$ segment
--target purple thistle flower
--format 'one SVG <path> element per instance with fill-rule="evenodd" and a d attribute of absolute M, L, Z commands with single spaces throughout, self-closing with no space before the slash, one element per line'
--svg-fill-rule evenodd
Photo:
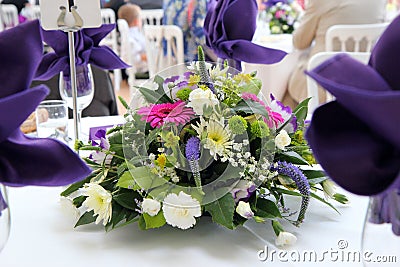
<path fill-rule="evenodd" d="M 307 208 L 309 203 L 310 195 L 310 186 L 308 180 L 299 168 L 291 163 L 283 162 L 279 161 L 271 166 L 271 171 L 277 171 L 279 174 L 288 176 L 294 181 L 299 191 L 302 195 L 302 201 L 300 211 L 297 220 L 294 224 L 298 226 L 303 222 Z"/>
<path fill-rule="evenodd" d="M 4 198 L 1 193 L 0 191 L 0 216 L 2 215 L 2 211 L 6 209 L 7 207 L 8 209 L 8 206 Z"/>
<path fill-rule="evenodd" d="M 186 144 L 185 151 L 186 158 L 190 161 L 194 160 L 198 160 L 200 157 L 200 139 L 197 137 L 192 137 L 190 138 L 189 138 Z"/>

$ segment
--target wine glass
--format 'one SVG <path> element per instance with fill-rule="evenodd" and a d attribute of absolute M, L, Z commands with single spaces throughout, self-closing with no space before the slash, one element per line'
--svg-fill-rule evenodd
<path fill-rule="evenodd" d="M 89 106 L 93 99 L 94 93 L 94 81 L 92 72 L 90 64 L 84 65 L 76 65 L 76 74 L 77 96 L 77 112 L 78 130 L 79 136 L 88 136 L 88 133 L 82 131 L 81 127 L 81 123 L 82 110 Z M 71 109 L 73 109 L 73 101 L 71 85 L 71 78 L 69 68 L 65 71 L 60 73 L 59 88 L 61 98 L 67 102 L 67 106 Z"/>
<path fill-rule="evenodd" d="M 10 230 L 10 211 L 8 199 L 7 194 L 7 190 L 5 186 L 1 184 L 0 185 L 0 252 L 1 252 L 7 242 Z"/>

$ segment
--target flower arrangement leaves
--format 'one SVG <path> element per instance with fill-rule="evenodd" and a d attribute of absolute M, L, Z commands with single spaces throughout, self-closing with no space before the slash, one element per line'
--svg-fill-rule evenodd
<path fill-rule="evenodd" d="M 199 51 L 200 61 L 191 64 L 185 73 L 164 78 L 160 75 L 156 76 L 153 82 L 138 88 L 138 93 L 148 105 L 128 109 L 125 124 L 104 132 L 98 132 L 97 137 L 101 140 L 87 144 L 77 142 L 77 149 L 93 151 L 85 160 L 94 171 L 84 180 L 72 185 L 61 194 L 83 213 L 75 226 L 101 221 L 108 231 L 137 221 L 140 229 L 151 229 L 168 225 L 182 229 L 191 229 L 202 216 L 210 216 L 214 222 L 231 230 L 251 219 L 260 223 L 270 222 L 281 241 L 283 228 L 280 222 L 285 221 L 299 226 L 305 218 L 310 198 L 315 198 L 334 208 L 328 199 L 333 199 L 342 203 L 348 201 L 345 196 L 335 193 L 324 172 L 319 170 L 303 170 L 302 166 L 309 167 L 316 163 L 303 136 L 308 99 L 304 101 L 293 111 L 272 97 L 268 104 L 256 95 L 261 87 L 261 83 L 256 77 L 255 73 L 247 74 L 240 73 L 226 66 L 206 64 Z M 292 210 L 287 207 L 284 200 L 286 195 L 297 196 L 299 200 L 299 210 Z M 324 191 L 326 199 L 317 194 Z"/>

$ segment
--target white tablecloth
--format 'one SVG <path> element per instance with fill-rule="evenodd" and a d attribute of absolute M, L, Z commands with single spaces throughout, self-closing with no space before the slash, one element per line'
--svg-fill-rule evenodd
<path fill-rule="evenodd" d="M 9 188 L 9 197 L 11 210 L 12 226 L 9 241 L 0 255 L 0 267 L 81 267 L 94 266 L 98 267 L 167 266 L 189 266 L 193 267 L 216 266 L 220 267 L 227 266 L 295 266 L 283 260 L 288 259 L 289 255 L 278 257 L 279 250 L 267 242 L 274 242 L 274 236 L 270 224 L 249 224 L 256 234 L 267 240 L 263 241 L 253 234 L 248 229 L 241 227 L 234 231 L 228 230 L 212 223 L 206 218 L 201 219 L 194 229 L 184 231 L 166 226 L 158 230 L 142 231 L 134 224 L 106 233 L 101 226 L 89 225 L 73 229 L 74 219 L 59 203 L 59 194 L 64 189 L 57 187 L 53 188 L 39 187 L 24 187 L 20 188 Z M 289 247 L 287 251 L 303 254 L 314 250 L 320 260 L 324 252 L 343 251 L 338 247 L 340 242 L 348 244 L 345 251 L 360 251 L 361 234 L 368 198 L 349 195 L 352 204 L 348 206 L 335 204 L 341 215 L 325 205 L 315 200 L 311 201 L 310 208 L 305 221 L 299 228 L 287 224 L 285 229 L 297 235 L 298 240 L 295 246 Z M 109 117 L 107 118 L 92 118 L 84 119 L 84 124 L 94 126 L 122 122 L 122 117 Z M 326 255 L 322 266 L 362 266 L 361 262 L 346 262 L 338 260 L 334 261 Z M 258 257 L 259 250 L 265 250 L 267 245 L 271 257 L 262 262 Z M 317 263 L 302 259 L 296 266 L 315 266 Z"/>

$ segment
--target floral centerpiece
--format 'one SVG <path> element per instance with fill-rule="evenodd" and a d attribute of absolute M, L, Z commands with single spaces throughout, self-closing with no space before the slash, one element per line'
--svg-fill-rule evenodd
<path fill-rule="evenodd" d="M 180 66 L 180 75 L 163 77 L 158 75 L 145 86 L 137 88 L 144 103 L 134 108 L 127 107 L 126 124 L 114 127 L 107 132 L 99 130 L 96 135 L 98 140 L 88 145 L 77 141 L 77 149 L 92 151 L 86 162 L 93 170 L 92 174 L 82 181 L 72 185 L 63 192 L 62 196 L 69 198 L 82 213 L 76 224 L 78 226 L 94 222 L 103 224 L 109 230 L 135 222 L 142 229 L 156 228 L 168 225 L 182 229 L 194 227 L 201 216 L 210 216 L 212 221 L 233 230 L 250 219 L 260 223 L 271 222 L 276 234 L 282 239 L 287 237 L 280 222 L 286 220 L 297 226 L 303 222 L 310 198 L 315 198 L 333 207 L 324 197 L 319 196 L 317 191 L 325 192 L 330 197 L 340 202 L 346 202 L 346 196 L 332 193 L 329 181 L 323 171 L 313 170 L 302 170 L 302 166 L 310 166 L 316 162 L 303 136 L 308 99 L 293 111 L 272 97 L 269 105 L 257 96 L 262 85 L 255 73 L 244 74 L 225 66 L 214 65 L 204 62 L 203 51 L 199 49 L 199 61 L 187 66 Z M 298 207 L 294 210 L 287 208 L 285 200 L 286 195 L 298 197 Z"/>
<path fill-rule="evenodd" d="M 271 6 L 267 7 L 265 12 L 267 13 L 267 21 L 268 19 L 271 34 L 284 34 L 282 33 L 290 34 L 294 31 L 295 27 L 295 23 L 298 21 L 299 13 L 290 1 L 280 1 Z"/>

